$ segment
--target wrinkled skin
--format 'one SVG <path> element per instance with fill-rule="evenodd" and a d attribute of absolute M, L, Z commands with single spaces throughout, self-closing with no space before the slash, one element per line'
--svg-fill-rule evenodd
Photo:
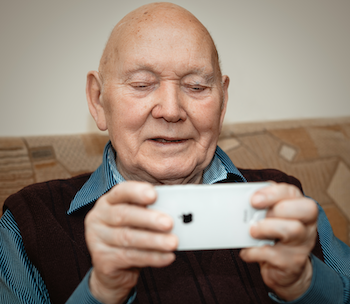
<path fill-rule="evenodd" d="M 180 7 L 167 3 L 148 4 L 128 14 L 114 29 L 101 59 L 99 72 L 93 71 L 87 75 L 87 96 L 90 112 L 101 130 L 108 130 L 112 144 L 117 152 L 116 160 L 119 171 L 127 181 L 116 186 L 100 198 L 85 219 L 85 229 L 86 241 L 92 258 L 93 268 L 89 283 L 92 294 L 103 303 L 122 303 L 136 284 L 141 267 L 163 267 L 173 262 L 178 239 L 170 233 L 173 224 L 170 217 L 144 207 L 155 202 L 156 194 L 153 185 L 170 184 L 201 183 L 203 171 L 208 165 L 213 157 L 224 116 L 228 97 L 227 92 L 229 81 L 228 76 L 221 76 L 216 49 L 208 32 L 194 16 Z M 299 190 L 290 185 L 274 185 L 258 192 L 252 199 L 252 204 L 258 208 L 270 208 L 268 218 L 251 229 L 251 234 L 257 238 L 280 239 L 274 247 L 253 248 L 242 250 L 241 257 L 248 262 L 260 262 L 263 279 L 278 295 L 287 300 L 295 299 L 305 292 L 311 282 L 312 270 L 308 255 L 315 241 L 317 212 L 314 202 L 303 197 Z"/>

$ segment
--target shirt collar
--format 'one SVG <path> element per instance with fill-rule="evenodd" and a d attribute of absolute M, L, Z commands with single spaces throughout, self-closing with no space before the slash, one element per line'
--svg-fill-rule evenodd
<path fill-rule="evenodd" d="M 79 209 L 84 207 L 96 201 L 100 197 L 111 189 L 115 185 L 124 182 L 125 180 L 119 172 L 116 163 L 116 153 L 112 146 L 110 140 L 105 147 L 103 155 L 103 161 L 96 171 L 94 171 L 88 180 L 77 193 L 72 201 L 69 209 L 67 213 L 71 214 Z M 246 180 L 223 150 L 217 146 L 214 156 L 211 162 L 204 171 L 203 176 L 203 184 L 212 184 L 227 178 L 227 174 L 230 173 L 236 177 L 237 182 L 246 182 Z"/>

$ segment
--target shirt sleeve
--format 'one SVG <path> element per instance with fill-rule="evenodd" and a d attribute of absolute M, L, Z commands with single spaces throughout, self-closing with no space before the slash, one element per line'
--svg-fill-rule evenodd
<path fill-rule="evenodd" d="M 89 280 L 92 269 L 92 267 L 85 276 L 84 278 L 71 296 L 66 303 L 67 304 L 83 303 L 86 304 L 98 304 L 102 303 L 95 299 L 91 293 L 89 287 Z M 136 298 L 136 290 L 134 287 L 130 293 L 129 297 L 125 304 L 131 304 L 133 303 L 135 298 Z"/>
<path fill-rule="evenodd" d="M 280 299 L 275 295 L 271 293 L 269 295 L 271 299 L 278 303 L 300 304 L 309 303 L 307 304 L 319 303 L 350 304 L 350 248 L 345 244 L 334 236 L 331 226 L 322 207 L 318 204 L 319 211 L 318 222 L 318 231 L 325 263 L 321 261 L 316 257 L 311 254 L 311 259 L 313 270 L 312 281 L 309 288 L 304 295 L 294 301 L 286 302 Z"/>
<path fill-rule="evenodd" d="M 0 219 L 0 303 L 6 304 L 23 303 L 23 304 L 32 303 L 46 304 L 50 303 L 49 293 L 43 280 L 39 272 L 29 259 L 25 250 L 20 231 L 12 214 L 8 209 Z M 91 270 L 90 270 L 68 300 L 67 303 L 95 304 L 102 304 L 94 298 L 90 292 L 88 282 Z M 133 289 L 126 304 L 131 304 L 134 300 L 137 292 Z"/>
<path fill-rule="evenodd" d="M 50 303 L 49 295 L 46 287 L 40 274 L 30 261 L 25 251 L 20 232 L 16 222 L 13 216 L 9 210 L 6 210 L 0 220 L 0 260 L 2 261 L 0 264 L 0 303 Z"/>

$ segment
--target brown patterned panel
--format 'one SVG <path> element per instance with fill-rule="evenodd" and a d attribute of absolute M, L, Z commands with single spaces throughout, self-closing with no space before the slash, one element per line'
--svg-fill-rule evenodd
<path fill-rule="evenodd" d="M 34 182 L 32 166 L 30 160 L 26 146 L 23 140 L 19 138 L 0 138 L 0 209 L 0 217 L 2 213 L 2 208 L 4 200 L 11 194 L 16 192 L 25 186 Z"/>
<path fill-rule="evenodd" d="M 242 159 L 244 159 L 243 163 L 244 167 L 248 167 L 257 169 L 262 168 L 275 168 L 297 177 L 302 182 L 305 194 L 312 197 L 322 205 L 329 204 L 333 202 L 326 191 L 338 164 L 338 158 L 314 158 L 309 161 L 296 161 L 299 151 L 299 147 L 291 147 L 269 133 L 264 131 L 264 132 L 247 135 L 241 135 L 237 137 L 242 143 L 241 151 L 228 151 L 229 156 L 235 164 L 242 167 Z M 295 149 L 296 157 L 291 160 L 286 159 L 287 157 L 281 153 L 286 146 L 290 149 Z M 287 132 L 287 130 L 282 131 Z"/>
<path fill-rule="evenodd" d="M 92 134 L 87 134 L 85 135 L 81 135 L 82 140 L 84 145 L 86 154 L 90 156 L 98 156 L 98 157 L 103 154 L 104 148 L 106 144 L 109 140 L 109 137 L 104 135 Z"/>
<path fill-rule="evenodd" d="M 344 163 L 340 162 L 337 167 L 336 171 L 327 190 L 327 192 L 333 200 L 336 205 L 343 213 L 350 223 L 350 170 L 348 166 Z"/>
<path fill-rule="evenodd" d="M 280 141 L 267 132 L 262 132 L 248 135 L 241 135 L 237 137 L 247 149 L 255 154 L 259 160 L 263 163 L 265 168 L 267 167 L 272 168 L 280 168 L 280 161 L 279 152 L 282 145 Z"/>
<path fill-rule="evenodd" d="M 348 138 L 350 139 L 350 124 L 343 124 L 342 127 L 342 129 L 344 133 L 347 137 Z"/>
<path fill-rule="evenodd" d="M 286 129 L 270 130 L 269 132 L 283 142 L 287 143 L 295 147 L 298 147 L 299 151 L 298 156 L 293 160 L 297 161 L 304 160 L 309 160 L 318 158 L 318 153 L 313 141 L 311 140 L 310 136 L 304 128 L 297 128 L 293 129 Z"/>
<path fill-rule="evenodd" d="M 103 142 L 107 141 L 105 136 L 93 134 L 89 134 L 85 135 L 77 135 L 30 137 L 26 138 L 28 145 L 31 149 L 40 147 L 41 148 L 50 146 L 53 148 L 57 163 L 60 164 L 54 167 L 61 172 L 63 169 L 69 174 L 73 176 L 81 173 L 94 171 L 102 162 Z"/>
<path fill-rule="evenodd" d="M 223 138 L 218 141 L 218 145 L 221 146 L 219 147 L 225 151 L 229 151 L 229 150 L 237 148 L 241 145 L 239 141 L 235 138 L 233 137 L 229 137 L 231 138 Z"/>
<path fill-rule="evenodd" d="M 49 180 L 58 179 L 64 179 L 72 177 L 72 176 L 60 163 L 55 160 L 51 161 L 46 161 L 36 162 L 34 165 L 35 181 L 38 182 L 44 182 Z"/>
<path fill-rule="evenodd" d="M 54 149 L 52 146 L 37 146 L 29 149 L 29 153 L 33 166 L 35 182 L 43 182 L 54 179 L 70 178 L 71 174 L 57 161 Z"/>
<path fill-rule="evenodd" d="M 281 170 L 287 172 L 287 173 L 296 177 L 301 181 L 305 195 L 310 196 L 323 206 L 328 204 L 332 204 L 333 202 L 327 193 L 327 188 L 329 184 L 336 169 L 338 161 L 336 158 L 331 158 L 329 159 L 325 159 L 315 160 L 311 162 L 303 162 L 294 164 L 290 164 L 281 167 Z"/>
<path fill-rule="evenodd" d="M 55 160 L 56 158 L 53 147 L 51 146 L 41 146 L 39 147 L 34 147 L 29 149 L 29 154 L 33 162 L 40 161 Z"/>
<path fill-rule="evenodd" d="M 335 130 L 334 127 L 313 127 L 311 128 L 307 128 L 307 130 L 314 143 L 317 148 L 320 157 L 336 156 L 340 158 L 350 166 L 350 139 L 346 133 L 346 128 L 340 128 Z"/>
<path fill-rule="evenodd" d="M 255 153 L 243 146 L 238 147 L 238 148 L 226 151 L 228 153 L 227 154 L 237 167 L 244 168 L 249 169 L 247 168 L 261 169 L 266 167 L 264 163 L 259 159 Z"/>

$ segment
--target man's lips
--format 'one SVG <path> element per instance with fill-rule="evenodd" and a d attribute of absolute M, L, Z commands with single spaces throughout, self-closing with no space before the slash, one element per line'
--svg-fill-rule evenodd
<path fill-rule="evenodd" d="M 159 137 L 155 138 L 151 138 L 151 140 L 156 142 L 163 143 L 181 143 L 186 141 L 188 139 L 175 138 Z"/>

